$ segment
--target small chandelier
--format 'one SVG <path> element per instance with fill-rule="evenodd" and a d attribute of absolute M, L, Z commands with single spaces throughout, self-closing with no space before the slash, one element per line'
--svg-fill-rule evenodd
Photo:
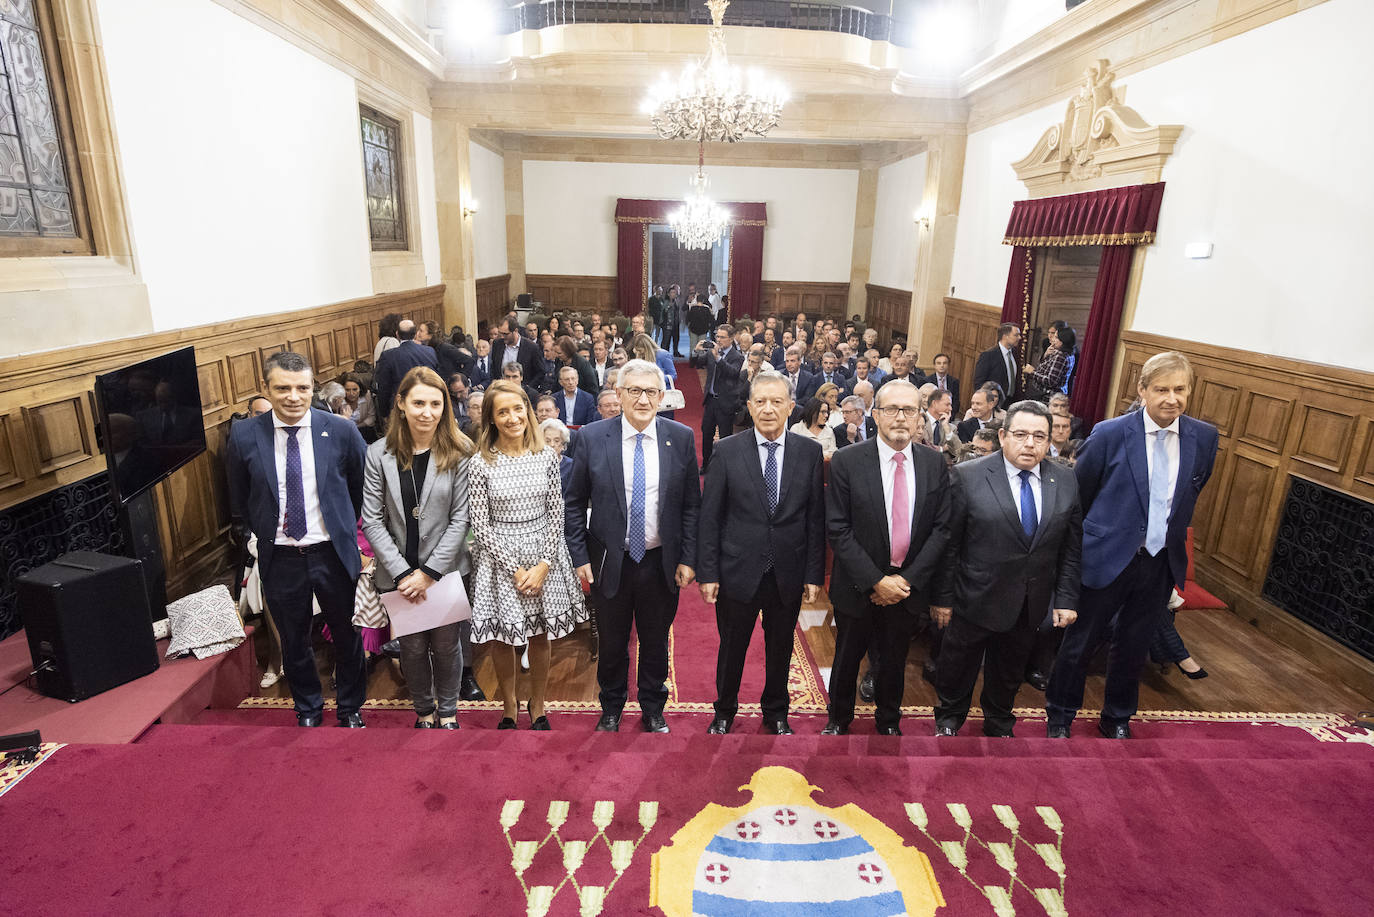
<path fill-rule="evenodd" d="M 735 142 L 747 135 L 764 136 L 779 123 L 781 109 L 788 97 L 783 86 L 752 69 L 747 75 L 728 64 L 722 20 L 730 0 L 706 0 L 713 22 L 709 34 L 709 49 L 705 58 L 689 63 L 675 83 L 665 79 L 651 89 L 644 106 L 659 137 L 666 140 L 679 139 Z"/>
<path fill-rule="evenodd" d="M 720 240 L 729 226 L 730 214 L 707 197 L 708 180 L 704 170 L 704 143 L 699 141 L 699 163 L 697 172 L 690 181 L 691 190 L 684 201 L 684 206 L 669 215 L 668 220 L 679 245 L 689 250 L 704 250 L 713 248 Z"/>

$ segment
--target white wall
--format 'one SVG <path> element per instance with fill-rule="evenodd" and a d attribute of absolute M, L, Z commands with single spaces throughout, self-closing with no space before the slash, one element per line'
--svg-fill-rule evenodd
<path fill-rule="evenodd" d="M 869 283 L 904 290 L 911 290 L 916 268 L 918 234 L 915 215 L 922 205 L 927 165 L 927 154 L 922 153 L 879 168 L 869 276 Z"/>
<path fill-rule="evenodd" d="M 351 78 L 209 0 L 99 0 L 99 13 L 103 50 L 138 265 L 148 289 L 155 331 L 338 301 L 372 294 L 356 92 Z"/>
<path fill-rule="evenodd" d="M 1187 127 L 1164 171 L 1166 187 L 1156 241 L 1146 251 L 1133 329 L 1247 350 L 1374 371 L 1368 342 L 1374 335 L 1374 293 L 1356 278 L 1357 266 L 1368 262 L 1368 215 L 1374 208 L 1374 183 L 1368 179 L 1368 154 L 1374 147 L 1374 122 L 1350 113 L 1367 109 L 1365 88 L 1374 82 L 1374 61 L 1364 44 L 1374 29 L 1374 5 L 1361 0 L 1331 1 L 1118 81 L 1127 87 L 1127 102 L 1151 123 L 1180 123 Z M 958 297 L 1001 305 L 1011 250 L 1000 243 L 1013 200 L 1026 197 L 1008 164 L 1025 156 L 1042 130 L 1062 116 L 1062 104 L 970 135 L 952 278 Z M 1216 246 L 1211 260 L 1189 261 L 1182 256 L 1185 243 L 1208 240 Z"/>
<path fill-rule="evenodd" d="M 616 232 L 614 214 L 617 198 L 679 199 L 685 195 L 695 167 L 681 165 L 561 162 L 526 160 L 523 170 L 527 272 L 535 274 L 574 274 L 607 276 L 616 274 Z M 818 282 L 847 282 L 849 278 L 858 176 L 857 170 L 709 166 L 710 194 L 717 201 L 766 202 L 768 222 L 764 235 L 763 280 Z"/>
<path fill-rule="evenodd" d="M 508 272 L 504 160 L 502 156 L 475 142 L 469 142 L 472 195 L 479 205 L 479 211 L 471 217 L 474 243 L 475 277 L 482 278 L 504 275 Z"/>
<path fill-rule="evenodd" d="M 418 204 L 419 248 L 425 270 L 425 280 L 428 285 L 436 285 L 442 282 L 438 222 L 432 120 L 416 112 L 412 112 L 415 164 L 416 199 Z"/>

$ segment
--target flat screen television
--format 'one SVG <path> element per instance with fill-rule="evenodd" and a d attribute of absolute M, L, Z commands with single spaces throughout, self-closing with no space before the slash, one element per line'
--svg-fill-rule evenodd
<path fill-rule="evenodd" d="M 207 449 L 193 346 L 186 347 L 96 377 L 95 398 L 109 474 L 114 493 L 121 504 L 125 504 Z"/>

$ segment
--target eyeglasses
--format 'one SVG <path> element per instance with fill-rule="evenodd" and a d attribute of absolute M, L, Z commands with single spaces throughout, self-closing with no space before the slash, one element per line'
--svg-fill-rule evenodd
<path fill-rule="evenodd" d="M 621 389 L 630 402 L 637 402 L 641 397 L 646 396 L 651 400 L 661 394 L 661 390 L 656 388 L 651 389 L 647 388 L 631 387 Z"/>
<path fill-rule="evenodd" d="M 886 406 L 873 409 L 878 413 L 889 419 L 899 416 L 906 418 L 915 418 L 920 412 L 920 407 L 915 407 Z"/>
<path fill-rule="evenodd" d="M 1049 435 L 1043 432 L 1035 432 L 1020 430 L 1015 431 L 1006 431 L 1007 435 L 1019 443 L 1024 443 L 1028 438 L 1032 440 L 1037 444 L 1042 444 L 1048 441 Z"/>

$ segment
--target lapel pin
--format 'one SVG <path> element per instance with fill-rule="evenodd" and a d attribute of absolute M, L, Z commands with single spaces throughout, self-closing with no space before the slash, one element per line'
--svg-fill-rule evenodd
<path fill-rule="evenodd" d="M 329 435 L 327 431 L 322 431 L 321 433 L 321 437 L 328 437 Z"/>

